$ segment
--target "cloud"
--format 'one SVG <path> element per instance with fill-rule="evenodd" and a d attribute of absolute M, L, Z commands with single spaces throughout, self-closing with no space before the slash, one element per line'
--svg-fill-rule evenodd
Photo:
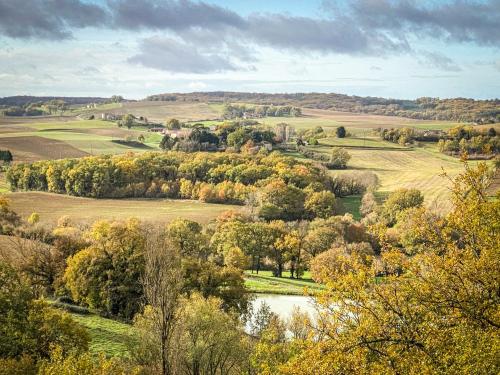
<path fill-rule="evenodd" d="M 107 3 L 114 17 L 114 27 L 131 30 L 138 29 L 175 30 L 182 30 L 194 27 L 209 29 L 219 28 L 228 26 L 241 27 L 244 22 L 243 18 L 236 13 L 224 8 L 202 2 L 194 2 L 189 0 L 175 1 L 163 1 L 145 0 L 141 1 L 133 0 L 111 0 Z"/>
<path fill-rule="evenodd" d="M 421 56 L 419 60 L 421 64 L 433 67 L 441 70 L 457 72 L 462 70 L 462 68 L 456 64 L 453 60 L 446 56 L 440 53 L 436 52 L 421 51 Z"/>
<path fill-rule="evenodd" d="M 142 40 L 139 53 L 129 59 L 129 62 L 142 64 L 143 66 L 172 72 L 185 73 L 195 73 L 200 74 L 236 70 L 240 69 L 229 60 L 229 58 L 221 54 L 206 52 L 195 46 L 172 38 L 156 36 Z"/>
<path fill-rule="evenodd" d="M 255 42 L 273 47 L 295 50 L 344 53 L 349 54 L 374 54 L 379 55 L 398 50 L 405 50 L 406 46 L 390 39 L 381 34 L 363 31 L 350 19 L 343 17 L 339 17 L 335 19 L 316 19 L 305 17 L 294 17 L 282 15 L 253 15 L 248 18 L 246 27 L 243 31 L 243 36 Z"/>
<path fill-rule="evenodd" d="M 93 66 L 86 66 L 81 69 L 77 71 L 78 76 L 79 75 L 86 76 L 90 76 L 98 74 L 102 73 L 101 72 L 99 69 Z"/>
<path fill-rule="evenodd" d="M 106 10 L 98 5 L 83 2 L 79 0 L 0 0 L 0 33 L 9 37 L 18 38 L 54 39 L 58 40 L 72 37 L 72 29 L 82 28 L 92 26 L 103 26 L 106 22 Z"/>
<path fill-rule="evenodd" d="M 325 1 L 322 7 L 322 17 L 316 18 L 274 13 L 257 13 L 243 16 L 227 8 L 202 1 L 186 0 L 105 0 L 98 2 L 86 0 L 0 0 L 0 34 L 13 38 L 33 38 L 55 40 L 71 38 L 75 30 L 87 27 L 132 31 L 152 31 L 160 35 L 139 40 L 139 52 L 128 60 L 150 67 L 169 71 L 203 73 L 253 68 L 249 65 L 258 59 L 258 49 L 263 46 L 280 51 L 326 54 L 332 53 L 359 56 L 382 56 L 413 53 L 412 41 L 423 37 L 457 43 L 471 43 L 483 46 L 500 47 L 500 0 L 449 0 L 441 2 L 423 2 L 415 0 L 355 0 L 347 2 Z M 444 70 L 457 71 L 461 68 L 448 58 L 437 53 L 423 53 L 420 58 L 421 62 Z"/>
<path fill-rule="evenodd" d="M 478 1 L 457 0 L 438 2 L 427 2 L 412 0 L 356 0 L 351 7 L 352 18 L 359 22 L 362 28 L 387 32 L 395 36 L 399 33 L 442 39 L 455 42 L 471 42 L 480 45 L 500 46 L 500 1 L 496 0 Z M 338 8 L 333 8 L 331 12 L 336 12 Z"/>

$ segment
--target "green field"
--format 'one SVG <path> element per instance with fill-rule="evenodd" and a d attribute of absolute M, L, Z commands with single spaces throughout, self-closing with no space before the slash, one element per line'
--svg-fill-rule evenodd
<path fill-rule="evenodd" d="M 116 321 L 111 319 L 107 319 L 93 314 L 83 315 L 72 313 L 72 318 L 85 327 L 86 327 L 90 335 L 91 341 L 89 347 L 91 353 L 97 355 L 102 353 L 109 357 L 128 357 L 127 342 L 133 333 L 133 329 L 131 325 Z"/>
<path fill-rule="evenodd" d="M 330 170 L 331 175 L 354 172 L 372 171 L 379 177 L 380 185 L 377 193 L 383 196 L 399 188 L 415 188 L 421 190 L 425 197 L 426 205 L 437 210 L 445 210 L 449 208 L 448 196 L 449 192 L 449 181 L 441 175 L 444 171 L 451 176 L 455 176 L 463 170 L 463 166 L 459 159 L 442 154 L 437 149 L 435 144 L 426 144 L 421 147 L 412 148 L 404 147 L 372 137 L 366 140 L 366 146 L 362 146 L 365 141 L 358 138 L 345 138 L 341 140 L 337 138 L 331 137 L 320 140 L 320 146 L 307 146 L 309 150 L 326 155 L 330 154 L 334 146 L 345 147 L 351 156 L 347 170 Z M 348 201 L 346 207 L 352 207 Z"/>
<path fill-rule="evenodd" d="M 248 269 L 245 273 L 245 285 L 251 293 L 281 294 L 286 295 L 304 295 L 306 290 L 310 293 L 315 293 L 324 289 L 324 286 L 316 283 L 311 279 L 310 273 L 306 271 L 301 279 L 291 279 L 289 272 L 284 272 L 282 278 L 273 277 L 271 271 L 259 271 L 259 274 L 254 273 L 252 274 Z"/>
<path fill-rule="evenodd" d="M 64 120 L 45 122 L 41 118 L 41 122 L 28 121 L 24 123 L 9 123 L 4 119 L 0 126 L 0 148 L 8 148 L 13 154 L 15 161 L 30 161 L 71 157 L 79 157 L 87 155 L 116 154 L 130 152 L 140 152 L 156 150 L 161 139 L 161 135 L 149 133 L 146 129 L 133 129 L 119 128 L 115 122 L 96 120 L 78 120 L 65 118 Z M 141 134 L 146 138 L 143 145 L 126 145 L 117 143 L 116 141 L 132 140 L 136 141 Z"/>
<path fill-rule="evenodd" d="M 76 222 L 91 223 L 99 219 L 114 220 L 123 220 L 133 216 L 142 220 L 151 221 L 168 222 L 176 218 L 185 218 L 205 224 L 214 219 L 223 212 L 230 210 L 239 210 L 242 206 L 203 203 L 199 201 L 155 199 L 99 199 L 83 198 L 64 195 L 40 192 L 15 192 L 6 195 L 10 202 L 11 208 L 25 218 L 33 212 L 39 213 L 41 222 L 54 223 L 62 216 L 68 215 Z"/>

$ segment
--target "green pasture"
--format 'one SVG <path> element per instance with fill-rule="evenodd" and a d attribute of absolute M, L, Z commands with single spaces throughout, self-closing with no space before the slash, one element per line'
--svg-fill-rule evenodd
<path fill-rule="evenodd" d="M 133 335 L 133 328 L 131 325 L 114 320 L 101 317 L 93 314 L 83 315 L 72 313 L 71 317 L 87 329 L 91 339 L 89 347 L 91 353 L 97 355 L 102 353 L 108 357 L 126 357 L 129 355 L 127 347 L 127 343 Z"/>
<path fill-rule="evenodd" d="M 306 271 L 301 279 L 291 279 L 288 271 L 284 272 L 282 278 L 273 277 L 271 271 L 261 271 L 257 274 L 255 270 L 253 274 L 248 269 L 245 273 L 245 285 L 251 293 L 281 294 L 286 295 L 304 295 L 306 290 L 310 293 L 316 293 L 324 289 L 323 285 L 315 283 L 311 278 L 310 272 Z"/>

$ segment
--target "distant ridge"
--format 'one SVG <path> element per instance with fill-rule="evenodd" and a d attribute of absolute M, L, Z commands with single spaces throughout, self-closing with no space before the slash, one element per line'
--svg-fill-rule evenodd
<path fill-rule="evenodd" d="M 464 98 L 455 98 L 445 99 L 424 97 L 413 100 L 399 99 L 389 99 L 377 97 L 371 97 L 351 96 L 343 94 L 329 93 L 303 93 L 277 94 L 215 91 L 213 92 L 174 93 L 157 94 L 149 96 L 144 100 L 161 101 L 187 101 L 210 102 L 240 102 L 267 105 L 292 105 L 300 107 L 358 113 L 365 113 L 431 120 L 443 120 L 484 123 L 495 123 L 500 122 L 500 99 L 479 100 Z"/>
<path fill-rule="evenodd" d="M 78 104 L 101 103 L 105 101 L 109 101 L 109 98 L 95 97 L 75 97 L 53 96 L 33 96 L 21 95 L 19 96 L 12 96 L 0 98 L 0 105 L 11 106 L 21 106 L 32 103 L 41 102 L 46 102 L 52 100 L 63 100 L 69 104 Z"/>

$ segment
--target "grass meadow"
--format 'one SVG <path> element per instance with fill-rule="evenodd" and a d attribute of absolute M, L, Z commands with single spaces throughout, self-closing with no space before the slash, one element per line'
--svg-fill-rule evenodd
<path fill-rule="evenodd" d="M 214 219 L 222 213 L 229 210 L 240 210 L 241 206 L 205 203 L 196 201 L 159 199 L 99 199 L 85 198 L 41 192 L 17 192 L 5 194 L 10 202 L 11 208 L 26 219 L 33 212 L 37 212 L 40 216 L 40 222 L 54 224 L 62 216 L 67 215 L 75 222 L 85 223 L 89 224 L 97 220 L 122 220 L 133 217 L 146 221 L 168 222 L 176 218 L 183 218 L 193 220 L 205 224 Z"/>
<path fill-rule="evenodd" d="M 311 278 L 310 272 L 306 271 L 301 279 L 291 279 L 288 271 L 284 272 L 282 278 L 277 278 L 273 276 L 271 271 L 261 271 L 257 274 L 247 270 L 245 273 L 245 285 L 251 293 L 281 294 L 286 295 L 304 295 L 306 291 L 311 294 L 317 293 L 325 288 L 323 285 L 315 283 Z"/>

